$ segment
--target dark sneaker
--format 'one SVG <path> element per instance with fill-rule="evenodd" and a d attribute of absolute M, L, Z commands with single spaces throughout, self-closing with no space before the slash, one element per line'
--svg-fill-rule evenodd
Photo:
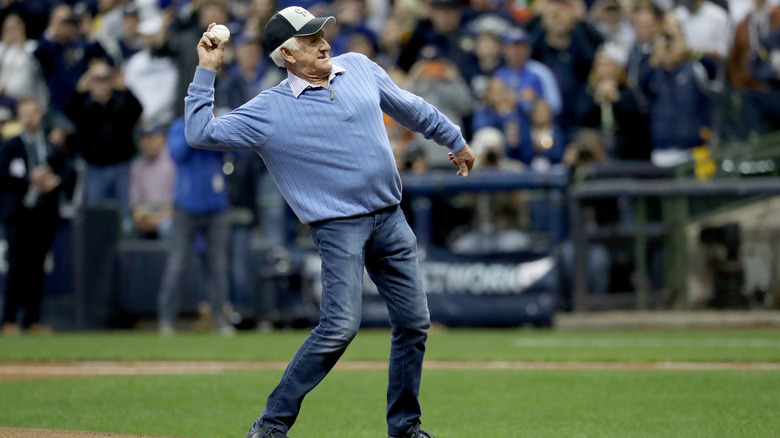
<path fill-rule="evenodd" d="M 387 438 L 434 438 L 433 435 L 432 435 L 425 431 L 420 429 L 417 425 L 414 430 L 413 430 L 411 434 L 403 436 L 389 437 Z"/>
<path fill-rule="evenodd" d="M 254 428 L 250 429 L 245 438 L 289 438 L 286 434 L 277 429 L 272 428 L 265 426 L 258 428 Z"/>

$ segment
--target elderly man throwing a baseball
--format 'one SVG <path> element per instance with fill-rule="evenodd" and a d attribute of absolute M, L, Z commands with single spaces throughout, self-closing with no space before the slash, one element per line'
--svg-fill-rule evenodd
<path fill-rule="evenodd" d="M 296 420 L 304 397 L 327 375 L 356 335 L 360 324 L 364 266 L 385 300 L 389 313 L 392 333 L 387 400 L 387 418 L 389 437 L 432 437 L 420 429 L 419 392 L 424 352 L 430 320 L 417 257 L 416 240 L 400 209 L 401 183 L 383 121 L 383 112 L 408 129 L 418 132 L 448 148 L 450 161 L 459 168 L 457 174 L 466 178 L 475 158 L 456 125 L 426 101 L 397 87 L 383 69 L 363 55 L 350 53 L 330 59 L 330 45 L 323 37 L 323 27 L 334 24 L 334 17 L 317 18 L 301 7 L 290 7 L 277 12 L 268 22 L 263 38 L 274 62 L 288 70 L 288 78 L 229 114 L 218 118 L 213 117 L 214 82 L 225 44 L 206 31 L 197 46 L 199 64 L 186 99 L 186 133 L 190 146 L 216 150 L 252 150 L 260 154 L 292 209 L 303 223 L 307 224 L 322 261 L 321 319 L 291 360 L 278 385 L 270 394 L 264 411 L 250 429 L 247 438 L 283 438 Z"/>

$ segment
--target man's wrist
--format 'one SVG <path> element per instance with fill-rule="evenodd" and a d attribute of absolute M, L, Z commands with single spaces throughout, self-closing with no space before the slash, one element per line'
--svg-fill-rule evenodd
<path fill-rule="evenodd" d="M 217 70 L 219 66 L 218 64 L 206 63 L 201 62 L 198 66 L 202 68 L 214 71 L 218 71 Z"/>

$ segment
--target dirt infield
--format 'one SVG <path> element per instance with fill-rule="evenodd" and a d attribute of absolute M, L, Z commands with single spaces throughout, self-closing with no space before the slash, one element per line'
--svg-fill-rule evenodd
<path fill-rule="evenodd" d="M 0 428 L 0 438 L 50 438 L 54 437 L 59 438 L 173 438 L 171 437 L 166 437 L 138 435 L 134 435 L 107 433 L 102 433 L 82 431 L 51 430 L 47 429 L 33 429 L 11 428 Z"/>
<path fill-rule="evenodd" d="M 133 361 L 128 362 L 110 361 L 86 361 L 82 362 L 9 363 L 0 363 L 0 380 L 77 377 L 136 375 L 195 374 L 221 373 L 230 371 L 251 370 L 283 370 L 286 366 L 287 362 L 177 362 L 173 361 L 155 362 Z M 425 370 L 459 369 L 464 370 L 613 370 L 759 370 L 780 371 L 780 363 L 774 362 L 586 362 L 532 362 L 486 361 L 455 362 L 443 361 L 426 361 Z M 373 361 L 347 361 L 337 363 L 336 369 L 347 370 L 387 370 L 387 362 Z"/>

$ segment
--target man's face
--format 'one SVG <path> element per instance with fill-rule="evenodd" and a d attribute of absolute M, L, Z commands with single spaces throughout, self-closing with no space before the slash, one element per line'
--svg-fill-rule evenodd
<path fill-rule="evenodd" d="M 653 41 L 659 34 L 663 24 L 658 20 L 656 18 L 652 12 L 648 11 L 638 11 L 634 17 L 634 26 L 637 39 L 642 43 L 648 43 Z"/>
<path fill-rule="evenodd" d="M 461 12 L 458 8 L 450 7 L 431 7 L 429 13 L 429 18 L 435 32 L 441 35 L 448 35 L 456 32 L 459 28 L 461 20 Z"/>
<path fill-rule="evenodd" d="M 298 42 L 301 50 L 290 53 L 295 60 L 296 68 L 308 76 L 320 76 L 329 74 L 332 67 L 331 60 L 329 54 L 331 47 L 328 42 L 324 39 L 322 30 L 311 36 L 298 37 Z"/>
<path fill-rule="evenodd" d="M 260 61 L 262 56 L 262 50 L 258 43 L 252 41 L 239 45 L 236 49 L 236 61 L 243 69 L 254 69 Z"/>
<path fill-rule="evenodd" d="M 26 100 L 21 102 L 18 108 L 18 120 L 27 132 L 36 132 L 40 126 L 42 119 L 42 115 L 38 104 L 32 100 Z"/>
<path fill-rule="evenodd" d="M 147 133 L 141 136 L 139 143 L 139 149 L 143 155 L 151 159 L 157 158 L 165 147 L 166 138 L 164 134 L 156 132 L 152 133 Z"/>
<path fill-rule="evenodd" d="M 530 57 L 531 49 L 529 44 L 522 42 L 507 42 L 502 45 L 504 59 L 509 66 L 514 67 L 522 67 Z"/>

